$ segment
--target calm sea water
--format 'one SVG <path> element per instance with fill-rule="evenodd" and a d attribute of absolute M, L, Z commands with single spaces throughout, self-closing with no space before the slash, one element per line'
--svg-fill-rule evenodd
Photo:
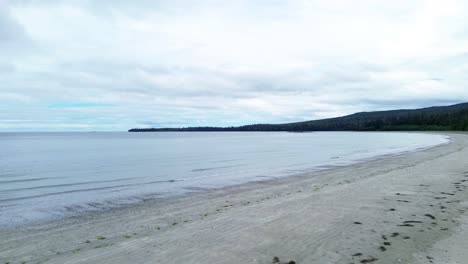
<path fill-rule="evenodd" d="M 194 191 L 298 174 L 327 166 L 344 165 L 377 156 L 403 152 L 445 143 L 449 140 L 447 136 L 407 133 L 228 133 L 206 133 L 0 133 L 0 228 L 37 221 L 41 221 L 136 203 L 155 197 L 174 195 Z"/>

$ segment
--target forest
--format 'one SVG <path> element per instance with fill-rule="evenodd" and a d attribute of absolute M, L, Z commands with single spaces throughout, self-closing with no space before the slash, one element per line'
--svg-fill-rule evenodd
<path fill-rule="evenodd" d="M 278 124 L 256 124 L 234 127 L 195 127 L 173 128 L 138 128 L 130 129 L 129 132 L 156 132 L 173 131 L 178 132 L 205 131 L 280 131 L 299 132 L 322 131 L 468 131 L 468 103 L 463 103 L 449 106 L 441 106 L 410 110 L 398 110 L 367 112 L 362 112 L 341 117 L 292 123 Z"/>

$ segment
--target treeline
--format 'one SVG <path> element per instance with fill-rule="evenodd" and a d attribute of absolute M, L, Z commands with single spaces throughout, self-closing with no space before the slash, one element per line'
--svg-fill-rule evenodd
<path fill-rule="evenodd" d="M 468 103 L 464 103 L 450 106 L 434 107 L 412 110 L 398 110 L 358 113 L 342 117 L 310 121 L 282 124 L 258 124 L 235 127 L 197 127 L 175 128 L 152 128 L 132 129 L 128 132 L 153 132 L 176 131 L 184 132 L 199 131 L 285 131 L 296 132 L 319 131 L 447 131 L 451 130 L 456 131 L 468 131 Z"/>

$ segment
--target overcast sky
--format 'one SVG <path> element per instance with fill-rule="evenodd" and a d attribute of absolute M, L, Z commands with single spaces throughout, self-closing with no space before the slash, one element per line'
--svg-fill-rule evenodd
<path fill-rule="evenodd" d="M 376 0 L 352 1 L 325 0 L 309 1 L 256 0 L 130 1 L 109 0 L 53 1 L 0 0 L 0 131 L 67 131 L 124 130 L 135 127 L 171 127 L 207 125 L 226 126 L 256 123 L 275 123 L 327 118 L 363 111 L 443 105 L 468 101 L 468 1 L 446 0 L 442 1 Z"/>

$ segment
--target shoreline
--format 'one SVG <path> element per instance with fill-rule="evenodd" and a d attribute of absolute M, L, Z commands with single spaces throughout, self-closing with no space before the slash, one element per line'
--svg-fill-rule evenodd
<path fill-rule="evenodd" d="M 438 254 L 423 262 L 418 262 L 420 252 L 427 252 L 437 242 L 450 237 L 451 229 L 460 228 L 458 220 L 465 208 L 462 201 L 468 201 L 463 181 L 468 168 L 462 163 L 468 141 L 468 135 L 451 134 L 452 142 L 426 149 L 300 175 L 226 187 L 167 200 L 163 204 L 156 201 L 81 217 L 73 218 L 11 230 L 0 230 L 0 235 L 5 238 L 0 243 L 0 263 L 42 262 L 49 263 L 225 263 L 271 263 L 273 257 L 277 256 L 283 261 L 293 260 L 299 263 L 398 263 L 425 263 L 429 260 L 436 262 Z"/>

